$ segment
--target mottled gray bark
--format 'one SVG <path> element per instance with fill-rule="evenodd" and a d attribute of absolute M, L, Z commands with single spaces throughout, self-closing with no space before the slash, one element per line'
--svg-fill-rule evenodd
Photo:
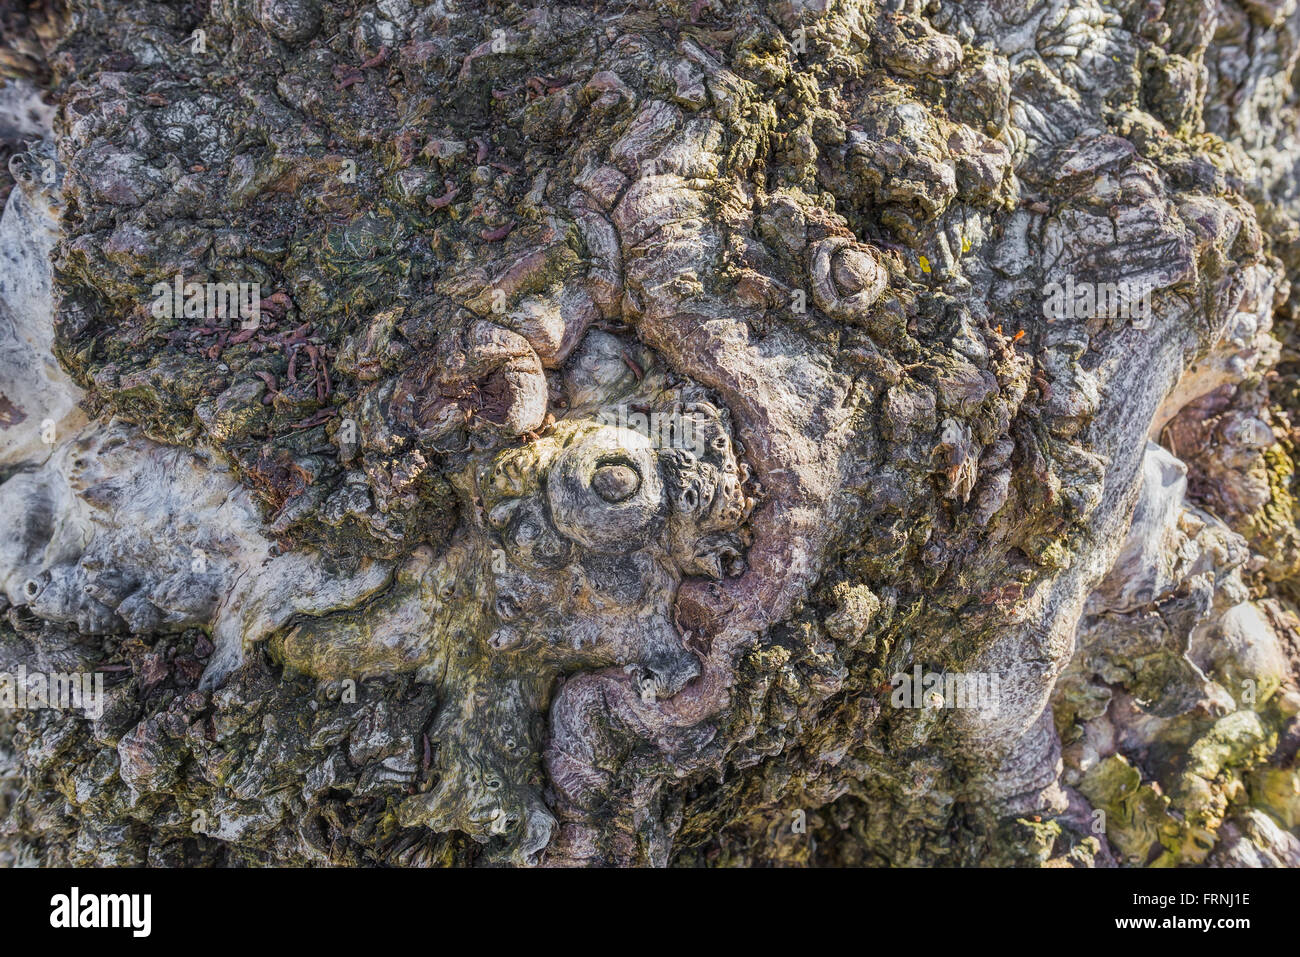
<path fill-rule="evenodd" d="M 0 674 L 103 673 L 103 714 L 27 706 L 0 709 L 0 860 L 51 863 L 1300 865 L 1300 624 L 1292 458 L 1300 185 L 1296 87 L 1300 9 L 1287 2 L 803 0 L 538 4 L 221 0 L 187 5 L 74 1 L 4 8 L 24 28 L 0 45 L 14 185 L 0 228 L 0 511 L 14 531 L 0 539 Z M 241 284 L 257 284 L 253 309 L 237 312 Z M 23 112 L 38 87 L 54 112 Z"/>

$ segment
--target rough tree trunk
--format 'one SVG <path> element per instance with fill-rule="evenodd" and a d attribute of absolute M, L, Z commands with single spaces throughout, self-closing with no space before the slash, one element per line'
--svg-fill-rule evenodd
<path fill-rule="evenodd" d="M 3 132 L 14 181 L 0 230 L 0 673 L 104 675 L 103 713 L 31 707 L 0 710 L 0 863 L 1300 865 L 1299 561 L 1293 475 L 1300 170 L 1296 91 L 1300 17 L 1295 0 L 792 0 L 556 2 L 10 0 L 0 5 Z M 261 307 L 237 315 L 222 296 L 256 282 Z M 1138 298 L 1092 302 L 1119 283 Z"/>

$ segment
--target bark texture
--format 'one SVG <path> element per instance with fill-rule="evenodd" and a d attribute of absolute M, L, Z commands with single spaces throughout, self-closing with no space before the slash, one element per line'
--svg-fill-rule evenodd
<path fill-rule="evenodd" d="M 0 227 L 0 672 L 103 672 L 109 685 L 102 715 L 37 708 L 0 710 L 0 862 L 135 864 L 1300 865 L 1300 587 L 1294 468 L 1300 215 L 1300 10 L 1294 0 L 766 0 L 588 3 L 241 0 L 181 3 L 55 1 L 0 6 L 1 131 L 14 185 Z M 989 677 L 977 707 L 937 691 L 900 703 L 900 675 Z M 1060 307 L 1059 292 L 1125 282 L 1147 308 Z M 257 282 L 261 311 L 248 323 L 189 292 Z"/>

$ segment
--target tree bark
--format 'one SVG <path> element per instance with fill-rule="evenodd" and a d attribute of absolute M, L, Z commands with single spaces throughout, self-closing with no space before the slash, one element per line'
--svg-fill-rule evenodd
<path fill-rule="evenodd" d="M 0 863 L 103 864 L 1300 866 L 1300 600 L 1294 469 L 1300 193 L 1296 87 L 1300 8 L 1287 1 L 797 0 L 551 3 L 229 0 L 183 5 L 72 0 L 3 5 L 1 128 L 14 183 L 0 226 L 0 515 L 0 682 L 0 752 Z M 99 677 L 104 695 L 48 708 L 29 691 L 56 675 Z"/>

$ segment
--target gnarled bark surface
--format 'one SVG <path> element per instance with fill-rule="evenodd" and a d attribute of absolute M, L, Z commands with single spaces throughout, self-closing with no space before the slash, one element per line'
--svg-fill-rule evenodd
<path fill-rule="evenodd" d="M 784 0 L 546 4 L 215 0 L 187 5 L 72 0 L 6 6 L 0 98 L 14 184 L 0 227 L 0 510 L 14 531 L 0 539 L 0 672 L 104 672 L 110 688 L 98 717 L 38 707 L 0 712 L 0 860 L 54 863 L 1300 865 L 1300 630 L 1293 441 L 1300 180 L 1296 89 L 1300 9 L 1287 2 Z M 985 677 L 977 707 L 939 695 L 900 703 L 900 674 Z M 212 292 L 258 283 L 260 311 L 213 310 Z M 1090 291 L 1116 282 L 1140 291 L 1143 308 L 1103 308 Z"/>

